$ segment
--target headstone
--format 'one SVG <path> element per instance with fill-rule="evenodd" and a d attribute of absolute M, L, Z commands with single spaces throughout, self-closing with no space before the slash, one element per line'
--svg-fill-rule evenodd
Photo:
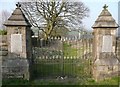
<path fill-rule="evenodd" d="M 11 34 L 11 52 L 16 53 L 22 52 L 22 34 Z"/>

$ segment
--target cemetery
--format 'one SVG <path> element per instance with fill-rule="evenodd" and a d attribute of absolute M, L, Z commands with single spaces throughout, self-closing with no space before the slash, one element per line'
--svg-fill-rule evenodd
<path fill-rule="evenodd" d="M 18 85 L 26 84 L 27 85 L 82 85 L 118 85 L 119 83 L 120 67 L 119 69 L 120 63 L 120 38 L 116 36 L 116 31 L 119 26 L 118 25 L 112 16 L 112 15 L 109 11 L 106 5 L 104 6 L 102 11 L 93 25 L 94 26 L 91 25 L 93 29 L 93 33 L 90 33 L 88 37 L 86 37 L 84 33 L 79 36 L 69 37 L 48 37 L 48 39 L 47 40 L 38 36 L 36 39 L 32 32 L 31 28 L 32 26 L 29 21 L 26 17 L 22 9 L 21 10 L 21 6 L 19 3 L 15 5 L 17 6 L 11 15 L 8 19 L 4 24 L 6 27 L 6 31 L 4 31 L 0 32 L 0 49 L 1 47 L 0 53 L 2 64 L 2 73 L 3 85 L 7 84 Z M 10 83 L 11 80 L 14 83 Z M 39 31 L 38 34 L 40 33 Z"/>

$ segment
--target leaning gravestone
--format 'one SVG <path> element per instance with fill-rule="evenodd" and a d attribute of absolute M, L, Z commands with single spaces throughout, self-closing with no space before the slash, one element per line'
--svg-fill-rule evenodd
<path fill-rule="evenodd" d="M 32 54 L 31 50 L 32 52 L 31 45 L 31 28 L 30 30 L 31 25 L 30 24 L 23 13 L 21 9 L 21 5 L 19 3 L 16 5 L 17 7 L 14 11 L 10 17 L 4 24 L 6 26 L 7 34 L 8 51 L 8 58 L 2 58 L 3 65 L 2 63 L 3 71 L 3 78 L 23 78 L 29 80 L 30 76 L 30 67 L 32 55 L 30 54 Z"/>
<path fill-rule="evenodd" d="M 115 48 L 116 50 L 116 30 L 118 27 L 118 26 L 110 13 L 107 8 L 108 6 L 105 5 L 104 8 L 99 16 L 92 27 L 93 27 L 94 37 L 93 53 L 94 57 L 93 62 L 94 60 L 93 67 L 93 76 L 96 81 L 106 79 L 104 78 L 109 78 L 113 76 L 118 76 L 119 67 L 118 66 L 119 62 L 117 58 Z"/>

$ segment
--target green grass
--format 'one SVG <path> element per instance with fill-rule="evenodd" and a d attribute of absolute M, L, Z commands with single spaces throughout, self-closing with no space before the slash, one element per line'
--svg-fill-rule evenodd
<path fill-rule="evenodd" d="M 29 81 L 28 80 L 18 79 L 12 78 L 14 79 L 6 79 L 2 80 L 2 84 L 5 85 L 29 85 Z"/>
<path fill-rule="evenodd" d="M 88 85 L 118 85 L 120 82 L 120 77 L 114 77 L 107 79 L 96 82 L 96 81 L 92 79 L 87 82 Z"/>
<path fill-rule="evenodd" d="M 61 69 L 60 64 L 35 64 L 34 67 L 34 73 L 35 77 L 39 77 L 37 78 L 42 77 L 46 77 L 53 76 L 53 77 L 57 75 L 61 74 Z"/>
<path fill-rule="evenodd" d="M 74 46 L 65 42 L 63 44 L 63 53 L 64 57 L 83 57 L 85 51 L 89 51 L 93 48 L 89 47 L 87 47 L 84 43 L 84 46 L 81 46 L 83 45 L 76 47 L 72 47 Z M 76 46 L 77 46 L 77 45 L 76 44 Z"/>
<path fill-rule="evenodd" d="M 72 48 L 70 44 L 64 43 L 63 44 L 63 50 L 64 56 L 69 57 L 73 56 L 71 57 L 73 57 L 78 55 L 77 51 L 79 50 L 75 48 Z"/>
<path fill-rule="evenodd" d="M 83 82 L 79 79 L 67 79 L 63 80 L 51 79 L 40 79 L 39 81 L 39 79 L 31 81 L 24 80 L 20 79 L 15 79 L 3 80 L 3 85 L 14 85 L 16 87 L 20 85 L 24 85 L 22 86 L 27 85 L 25 86 L 29 85 L 30 87 L 34 87 L 36 84 L 37 86 L 44 85 L 103 85 L 104 87 L 108 87 L 114 85 L 118 85 L 118 77 L 112 77 L 114 78 L 103 80 L 104 81 L 95 82 L 95 81 L 91 79 L 87 81 Z M 120 76 L 119 79 L 120 81 Z"/>

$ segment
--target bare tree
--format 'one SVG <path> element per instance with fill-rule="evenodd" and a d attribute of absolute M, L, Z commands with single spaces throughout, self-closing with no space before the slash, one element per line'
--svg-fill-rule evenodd
<path fill-rule="evenodd" d="M 1 15 L 2 17 L 0 21 L 0 25 L 2 29 L 5 29 L 5 26 L 3 25 L 6 20 L 7 20 L 10 15 L 10 11 L 9 13 L 7 10 L 2 10 Z"/>
<path fill-rule="evenodd" d="M 44 32 L 44 36 L 46 39 L 51 36 L 52 31 L 56 29 L 61 28 L 75 29 L 81 26 L 82 20 L 84 17 L 88 16 L 89 9 L 81 2 L 70 2 L 62 0 L 50 0 L 52 1 L 46 0 L 37 0 L 37 2 L 24 2 L 20 3 L 22 4 L 22 10 L 24 11 L 28 18 L 30 22 L 34 27 L 38 27 L 39 29 L 40 30 Z"/>

